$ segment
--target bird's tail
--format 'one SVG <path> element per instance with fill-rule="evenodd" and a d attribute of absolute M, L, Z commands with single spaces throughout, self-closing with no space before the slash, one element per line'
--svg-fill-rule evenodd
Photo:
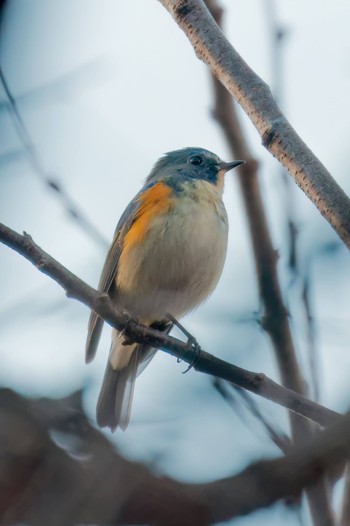
<path fill-rule="evenodd" d="M 96 414 L 97 422 L 100 427 L 109 427 L 114 431 L 118 426 L 125 431 L 129 421 L 134 388 L 135 381 L 138 369 L 143 353 L 142 345 L 135 344 L 127 345 L 123 345 L 124 339 L 117 331 L 113 331 L 113 335 L 110 353 L 97 405 Z"/>
<path fill-rule="evenodd" d="M 118 426 L 124 431 L 129 423 L 131 408 L 136 377 L 141 373 L 151 360 L 155 354 L 157 350 L 146 345 L 138 344 L 124 345 L 125 340 L 122 334 L 115 330 L 113 330 L 111 349 L 97 405 L 96 414 L 97 422 L 100 427 L 110 427 L 113 432 Z M 172 327 L 172 323 L 167 321 L 152 324 L 151 327 L 169 334 Z"/>

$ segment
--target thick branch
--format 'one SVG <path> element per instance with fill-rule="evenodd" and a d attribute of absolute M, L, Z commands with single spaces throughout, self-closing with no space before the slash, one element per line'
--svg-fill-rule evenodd
<path fill-rule="evenodd" d="M 0 463 L 0 512 L 3 525 L 23 523 L 38 526 L 52 526 L 80 524 L 148 524 L 174 526 L 203 526 L 227 520 L 270 505 L 280 499 L 297 495 L 303 488 L 315 483 L 322 474 L 342 464 L 350 455 L 350 416 L 346 416 L 302 448 L 292 448 L 286 457 L 270 461 L 262 461 L 252 464 L 237 475 L 203 484 L 186 484 L 152 473 L 142 465 L 124 460 L 110 445 L 104 435 L 89 424 L 76 395 L 64 400 L 27 400 L 8 390 L 1 390 L 0 419 L 2 423 L 0 435 L 0 448 L 6 461 Z M 74 446 L 74 454 L 69 454 L 53 442 L 50 435 L 52 429 L 60 431 L 72 440 L 68 443 L 68 452 Z"/>
<path fill-rule="evenodd" d="M 227 40 L 201 0 L 159 0 L 170 13 L 191 42 L 198 57 L 208 65 L 212 72 L 235 98 L 247 114 L 259 132 L 263 144 L 288 170 L 298 184 L 332 226 L 346 245 L 350 249 L 350 200 L 322 164 L 301 139 L 282 113 L 271 94 L 269 87 L 253 72 Z"/>
<path fill-rule="evenodd" d="M 175 338 L 137 323 L 125 314 L 121 314 L 115 307 L 109 296 L 92 288 L 68 270 L 37 245 L 28 234 L 21 235 L 4 225 L 0 223 L 0 240 L 5 244 L 23 256 L 36 266 L 39 270 L 57 282 L 66 292 L 68 296 L 81 302 L 96 312 L 108 323 L 113 327 L 124 331 L 129 340 L 141 343 L 146 343 L 155 348 L 160 349 L 192 365 L 195 370 L 221 378 L 281 405 L 298 414 L 325 426 L 335 422 L 339 418 L 339 414 L 311 401 L 289 389 L 284 388 L 263 374 L 247 371 L 217 358 L 202 350 L 199 357 L 193 347 Z"/>

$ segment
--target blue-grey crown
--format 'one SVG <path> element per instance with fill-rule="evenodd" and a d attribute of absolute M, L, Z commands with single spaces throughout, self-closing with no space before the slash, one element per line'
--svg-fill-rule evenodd
<path fill-rule="evenodd" d="M 155 164 L 151 172 L 146 181 L 148 183 L 168 175 L 172 175 L 176 176 L 179 173 L 190 178 L 201 178 L 210 180 L 215 178 L 218 170 L 218 165 L 221 161 L 217 155 L 203 148 L 197 147 L 187 147 L 185 148 L 169 152 L 160 158 Z M 201 157 L 204 161 L 202 166 L 195 166 L 190 164 L 190 160 L 196 157 Z"/>

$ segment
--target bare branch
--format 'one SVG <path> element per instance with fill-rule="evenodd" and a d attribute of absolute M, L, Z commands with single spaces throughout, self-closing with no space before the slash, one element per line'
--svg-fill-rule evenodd
<path fill-rule="evenodd" d="M 189 39 L 198 57 L 208 65 L 214 74 L 243 108 L 259 132 L 264 146 L 286 167 L 297 183 L 332 226 L 346 245 L 350 249 L 350 200 L 323 165 L 300 138 L 280 110 L 272 96 L 269 87 L 253 72 L 227 40 L 211 16 L 202 0 L 160 0 Z"/>
<path fill-rule="evenodd" d="M 23 256 L 32 263 L 42 272 L 57 282 L 66 292 L 68 296 L 81 302 L 96 312 L 108 323 L 113 327 L 124 331 L 129 340 L 141 343 L 146 343 L 155 348 L 160 349 L 190 364 L 198 371 L 221 378 L 281 405 L 298 414 L 314 421 L 323 426 L 327 426 L 337 421 L 341 415 L 333 411 L 313 402 L 289 389 L 284 388 L 263 374 L 247 371 L 215 357 L 204 351 L 198 356 L 197 351 L 190 345 L 156 330 L 138 324 L 127 315 L 118 311 L 108 295 L 94 289 L 72 273 L 43 250 L 36 244 L 28 234 L 21 235 L 4 225 L 0 223 L 0 240 L 5 244 Z"/>

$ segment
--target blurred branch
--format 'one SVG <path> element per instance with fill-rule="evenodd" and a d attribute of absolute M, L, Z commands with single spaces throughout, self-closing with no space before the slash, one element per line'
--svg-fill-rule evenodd
<path fill-rule="evenodd" d="M 0 0 L 0 32 L 1 34 L 2 28 L 3 18 L 5 10 L 5 7 L 6 9 L 8 3 L 7 0 Z"/>
<path fill-rule="evenodd" d="M 104 249 L 108 248 L 108 243 L 104 237 L 81 211 L 72 198 L 68 194 L 61 183 L 54 174 L 49 174 L 45 171 L 29 133 L 25 125 L 17 106 L 16 100 L 11 92 L 3 71 L 0 66 L 0 80 L 6 94 L 8 101 L 8 108 L 12 117 L 13 122 L 28 158 L 34 172 L 40 179 L 58 198 L 68 214 L 79 226 L 86 234 Z"/>
<path fill-rule="evenodd" d="M 350 522 L 350 468 L 349 461 L 346 466 L 345 473 L 345 482 L 343 498 L 341 516 L 339 524 L 341 526 L 349 526 Z"/>
<path fill-rule="evenodd" d="M 258 178 L 258 163 L 254 160 L 240 124 L 232 97 L 225 87 L 213 74 L 214 96 L 215 100 L 213 114 L 221 127 L 233 156 L 249 160 L 238 173 L 239 180 L 249 224 L 250 234 L 252 241 L 260 295 L 264 308 L 263 327 L 268 334 L 272 343 L 283 385 L 305 396 L 305 384 L 298 363 L 287 312 L 284 305 L 277 270 L 277 256 L 273 246 Z M 318 488 L 314 488 L 307 494 L 313 519 L 316 525 L 333 525 L 332 514 L 326 487 L 322 487 L 321 479 Z M 312 435 L 313 431 L 308 422 L 290 414 L 292 433 L 293 438 L 297 443 L 305 440 Z M 217 24 L 221 29 L 223 11 L 218 5 L 217 0 L 207 0 L 206 3 Z"/>
<path fill-rule="evenodd" d="M 276 2 L 275 0 L 264 0 L 265 13 L 270 44 L 270 52 L 269 50 L 271 69 L 271 89 L 276 102 L 284 108 L 283 99 L 283 67 L 286 61 L 284 60 L 283 51 L 288 31 L 278 20 Z M 292 188 L 292 181 L 287 172 L 282 165 L 279 165 L 279 170 L 284 186 L 284 207 L 287 220 L 287 231 L 289 243 L 289 250 L 288 265 L 293 277 L 297 275 L 298 271 L 297 264 L 297 237 L 299 233 L 297 226 L 294 219 L 295 198 L 294 193 L 294 188 Z"/>
<path fill-rule="evenodd" d="M 273 246 L 269 230 L 258 178 L 258 163 L 253 157 L 239 121 L 232 97 L 225 87 L 212 75 L 214 90 L 214 104 L 213 115 L 222 129 L 228 145 L 234 157 L 247 159 L 247 163 L 237 171 L 247 216 L 254 254 L 254 258 L 258 281 L 260 296 L 264 306 L 262 325 L 272 341 L 278 363 L 283 384 L 294 391 L 303 392 L 304 383 L 298 365 L 289 323 L 287 311 L 283 303 L 282 294 L 278 281 L 277 268 L 278 255 Z M 222 10 L 218 7 L 217 2 L 208 0 L 207 3 L 214 14 L 216 22 L 221 25 Z"/>
<path fill-rule="evenodd" d="M 270 63 L 271 65 L 272 91 L 277 102 L 281 103 L 283 96 L 283 84 L 284 76 L 282 72 L 285 62 L 282 51 L 288 32 L 287 28 L 278 21 L 276 2 L 276 0 L 264 0 L 264 10 L 266 18 L 268 33 L 270 40 L 270 49 L 269 54 L 271 59 Z"/>
<path fill-rule="evenodd" d="M 230 383 L 225 382 L 221 379 L 215 378 L 213 381 L 213 386 L 234 411 L 236 414 L 237 410 L 237 403 L 234 394 L 236 393 L 240 396 L 252 415 L 261 423 L 267 433 L 267 434 L 272 441 L 285 455 L 291 447 L 292 444 L 288 436 L 280 430 L 279 430 L 264 416 L 251 396 L 244 390 Z"/>
<path fill-rule="evenodd" d="M 306 274 L 303 280 L 302 297 L 302 301 L 304 309 L 307 325 L 308 353 L 312 385 L 314 394 L 313 398 L 318 402 L 320 393 L 319 386 L 319 363 L 316 342 L 316 333 L 314 319 L 312 312 L 310 294 L 310 285 L 311 275 Z"/>
<path fill-rule="evenodd" d="M 205 484 L 186 484 L 152 473 L 145 467 L 137 463 L 127 461 L 118 454 L 102 433 L 90 425 L 81 407 L 80 393 L 64 400 L 27 400 L 10 390 L 2 389 L 0 393 L 0 449 L 3 453 L 0 465 L 0 510 L 3 526 L 21 523 L 37 526 L 54 526 L 80 524 L 139 524 L 201 526 L 224 521 L 270 505 L 281 499 L 298 495 L 301 489 L 312 484 L 327 471 L 341 464 L 350 457 L 350 415 L 343 417 L 333 426 L 319 435 L 305 447 L 292 447 L 286 457 L 274 460 L 256 462 L 236 475 Z M 61 441 L 51 439 L 59 432 Z"/>
<path fill-rule="evenodd" d="M 160 349 L 192 365 L 195 370 L 221 378 L 281 405 L 300 415 L 312 420 L 323 426 L 327 426 L 339 420 L 339 414 L 311 401 L 289 389 L 284 388 L 261 373 L 256 373 L 245 370 L 219 359 L 202 350 L 198 357 L 198 352 L 190 345 L 165 334 L 137 323 L 126 314 L 119 312 L 109 296 L 92 288 L 68 270 L 38 246 L 28 234 L 21 235 L 0 223 L 0 241 L 23 256 L 32 263 L 42 272 L 57 282 L 66 292 L 68 297 L 78 300 L 93 310 L 113 327 L 119 330 L 123 330 L 128 340 L 140 343 L 146 343 L 155 348 Z"/>
<path fill-rule="evenodd" d="M 113 62 L 105 57 L 90 60 L 61 75 L 53 80 L 43 83 L 38 86 L 23 93 L 16 95 L 15 101 L 17 106 L 25 107 L 30 105 L 30 107 L 37 106 L 42 108 L 44 104 L 51 104 L 55 102 L 67 102 L 76 97 L 81 97 L 83 90 L 94 88 L 111 80 L 115 75 Z M 9 102 L 6 100 L 0 102 L 0 113 L 9 110 Z"/>
<path fill-rule="evenodd" d="M 302 290 L 302 295 L 301 300 L 303 304 L 307 326 L 308 354 L 313 398 L 317 401 L 319 398 L 319 390 L 318 359 L 317 350 L 315 342 L 316 330 L 313 321 L 312 310 L 309 292 L 311 276 L 306 274 L 301 278 L 298 266 L 298 260 L 297 239 L 299 231 L 295 221 L 295 199 L 294 188 L 291 187 L 292 181 L 283 166 L 279 165 L 283 183 L 284 183 L 284 206 L 287 223 L 287 231 L 289 243 L 289 251 L 288 264 L 292 277 L 293 282 L 299 279 Z M 287 33 L 287 29 L 278 21 L 277 12 L 276 0 L 264 0 L 266 18 L 271 45 L 270 49 L 272 76 L 272 92 L 278 104 L 283 104 L 283 66 L 285 62 L 283 55 L 283 51 Z"/>
<path fill-rule="evenodd" d="M 0 168 L 9 164 L 16 162 L 24 157 L 24 153 L 22 149 L 14 149 L 8 151 L 1 154 L 0 155 Z"/>
<path fill-rule="evenodd" d="M 264 146 L 287 168 L 298 184 L 335 230 L 346 245 L 350 249 L 350 200 L 322 164 L 300 138 L 282 113 L 272 96 L 269 87 L 253 72 L 227 40 L 209 13 L 202 0 L 160 0 L 189 39 L 198 57 L 208 65 L 214 74 L 243 108 L 259 132 Z"/>

